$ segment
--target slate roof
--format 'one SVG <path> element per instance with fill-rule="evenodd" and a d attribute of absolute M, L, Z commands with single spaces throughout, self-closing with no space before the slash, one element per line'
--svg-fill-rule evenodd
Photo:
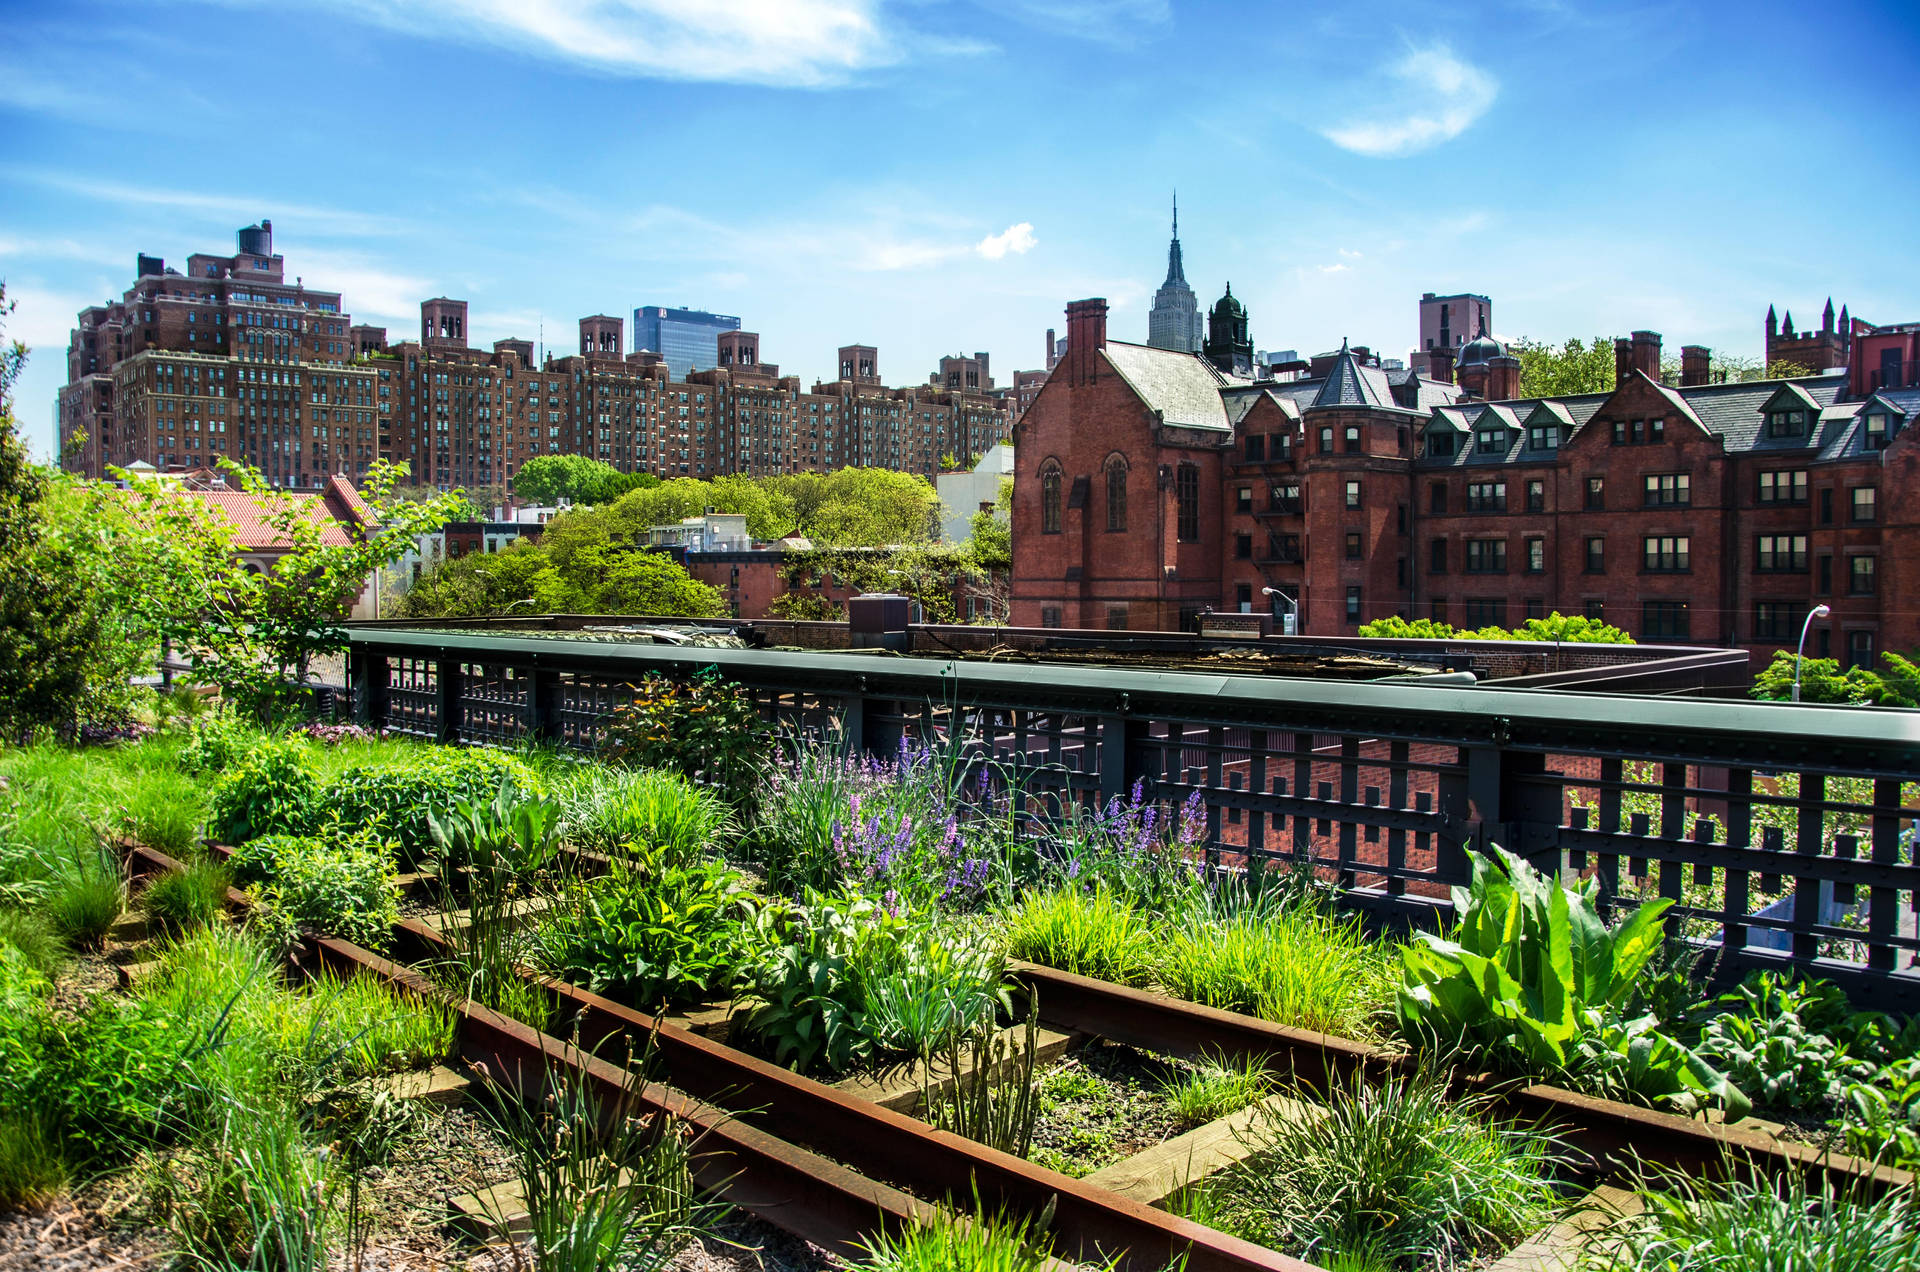
<path fill-rule="evenodd" d="M 1379 368 L 1364 365 L 1344 346 L 1313 402 L 1314 407 L 1339 407 L 1394 408 L 1398 407 L 1386 372 Z"/>
<path fill-rule="evenodd" d="M 1451 456 L 1429 458 L 1423 455 L 1416 462 L 1423 468 L 1462 467 L 1516 463 L 1546 463 L 1557 459 L 1559 449 L 1535 450 L 1527 446 L 1529 425 L 1549 419 L 1562 425 L 1562 433 L 1570 437 L 1569 428 L 1577 428 L 1591 418 L 1612 394 L 1590 394 L 1558 399 L 1526 399 L 1500 403 L 1464 402 L 1434 409 L 1424 435 L 1442 424 L 1463 435 Z M 1510 431 L 1506 449 L 1486 455 L 1477 451 L 1475 434 L 1487 417 L 1500 421 Z"/>
<path fill-rule="evenodd" d="M 1165 424 L 1230 432 L 1232 426 L 1221 389 L 1246 382 L 1220 374 L 1208 361 L 1195 355 L 1141 345 L 1109 341 L 1104 350 L 1108 361 L 1150 408 L 1159 412 Z"/>
<path fill-rule="evenodd" d="M 1721 437 L 1728 453 L 1808 450 L 1812 445 L 1809 438 L 1765 438 L 1763 407 L 1782 391 L 1782 381 L 1756 381 L 1721 385 L 1698 386 L 1680 390 L 1707 431 Z M 1825 376 L 1784 382 L 1792 391 L 1789 396 L 1799 401 L 1803 409 L 1821 412 L 1846 390 L 1845 376 Z"/>
<path fill-rule="evenodd" d="M 1302 418 L 1299 405 L 1292 397 L 1278 394 L 1270 387 L 1262 387 L 1258 391 L 1250 392 L 1230 390 L 1222 394 L 1230 422 L 1237 427 L 1261 399 L 1270 400 L 1290 420 L 1297 422 Z"/>

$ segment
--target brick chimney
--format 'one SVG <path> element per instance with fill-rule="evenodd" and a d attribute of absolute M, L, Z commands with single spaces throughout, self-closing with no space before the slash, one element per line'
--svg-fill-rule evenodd
<path fill-rule="evenodd" d="M 1043 365 L 1045 369 L 1050 371 L 1054 366 L 1056 358 L 1056 341 L 1054 329 L 1046 329 L 1046 338 L 1045 356 Z"/>
<path fill-rule="evenodd" d="M 1427 352 L 1429 367 L 1429 378 L 1440 383 L 1454 383 L 1454 353 L 1451 347 L 1444 346 L 1437 344 Z"/>
<path fill-rule="evenodd" d="M 1680 386 L 1685 387 L 1709 384 L 1710 374 L 1710 351 L 1707 346 L 1689 345 L 1681 348 L 1681 371 Z"/>
<path fill-rule="evenodd" d="M 1662 339 L 1660 333 L 1649 331 L 1634 331 L 1631 337 L 1631 344 L 1633 365 L 1655 383 L 1659 383 L 1661 379 L 1660 359 Z"/>
<path fill-rule="evenodd" d="M 1098 353 L 1106 346 L 1108 304 L 1104 298 L 1091 298 L 1068 303 L 1066 310 L 1068 348 L 1066 357 L 1069 385 L 1091 384 L 1097 374 L 1099 363 Z"/>
<path fill-rule="evenodd" d="M 1631 339 L 1625 337 L 1617 337 L 1614 342 L 1616 381 L 1616 387 L 1623 385 L 1630 379 L 1634 364 Z"/>
<path fill-rule="evenodd" d="M 1520 397 L 1520 360 L 1511 354 L 1503 354 L 1490 359 L 1485 396 L 1487 401 L 1512 401 Z"/>

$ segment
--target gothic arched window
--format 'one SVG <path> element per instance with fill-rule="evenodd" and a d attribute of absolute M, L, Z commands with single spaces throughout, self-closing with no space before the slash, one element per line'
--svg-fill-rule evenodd
<path fill-rule="evenodd" d="M 1060 533 L 1062 529 L 1061 470 L 1057 462 L 1050 459 L 1042 465 L 1041 476 L 1042 533 Z"/>
<path fill-rule="evenodd" d="M 1106 462 L 1106 529 L 1111 532 L 1118 532 L 1127 530 L 1127 486 L 1128 466 L 1125 457 L 1115 453 Z"/>

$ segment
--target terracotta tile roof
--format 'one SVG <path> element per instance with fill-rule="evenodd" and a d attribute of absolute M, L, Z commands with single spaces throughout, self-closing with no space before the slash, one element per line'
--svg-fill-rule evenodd
<path fill-rule="evenodd" d="M 270 520 L 276 503 L 293 503 L 306 518 L 322 525 L 321 543 L 340 547 L 352 542 L 355 532 L 376 527 L 372 512 L 348 480 L 335 475 L 321 492 L 274 492 L 258 495 L 235 489 L 184 489 L 181 493 L 219 510 L 233 529 L 236 542 L 247 551 L 268 551 L 289 546 Z"/>

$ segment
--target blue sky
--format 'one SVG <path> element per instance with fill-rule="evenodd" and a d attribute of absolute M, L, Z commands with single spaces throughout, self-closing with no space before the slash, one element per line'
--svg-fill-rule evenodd
<path fill-rule="evenodd" d="M 1913 144 L 1920 7 L 1887 3 L 1587 4 L 1543 0 L 1323 5 L 1116 0 L 78 0 L 0 3 L 0 273 L 19 306 L 9 331 L 36 347 L 15 405 L 43 455 L 74 312 L 126 289 L 136 253 L 231 252 L 235 227 L 270 216 L 290 274 L 343 290 L 354 318 L 417 332 L 417 301 L 440 293 L 470 300 L 475 343 L 545 331 L 549 348 L 571 350 L 578 316 L 664 302 L 735 313 L 762 336 L 763 356 L 808 378 L 829 373 L 838 343 L 875 342 L 889 382 L 923 381 L 942 352 L 989 350 L 998 380 L 1041 362 L 1043 333 L 1074 297 L 1108 296 L 1116 338 L 1139 340 L 1165 264 L 1168 190 L 1179 187 L 1188 278 L 1208 301 L 1229 281 L 1248 305 L 1256 346 L 1314 351 L 1348 338 L 1397 354 L 1413 343 L 1421 291 L 1491 294 L 1500 335 L 1558 339 L 1652 327 L 1681 342 L 1755 355 L 1770 300 L 1811 321 L 1828 295 L 1875 322 L 1920 319 L 1919 166 Z"/>

